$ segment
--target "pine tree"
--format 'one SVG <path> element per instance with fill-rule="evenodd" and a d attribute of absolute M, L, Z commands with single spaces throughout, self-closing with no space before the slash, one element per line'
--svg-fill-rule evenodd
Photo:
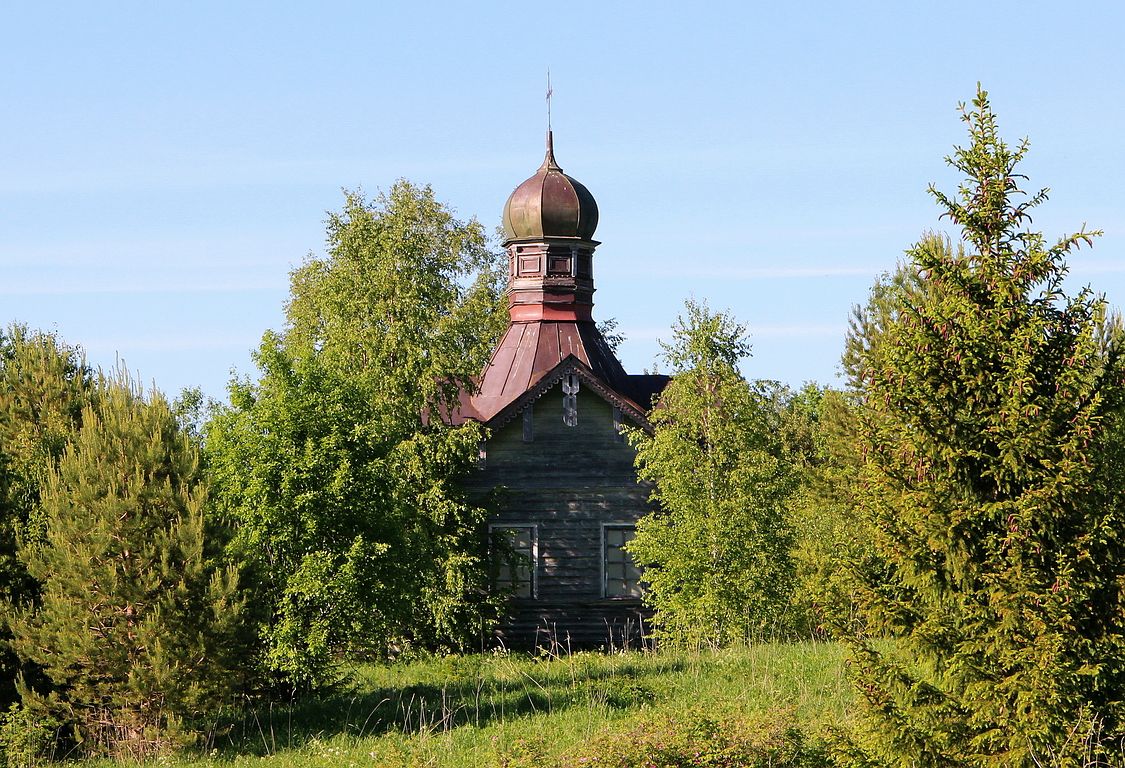
<path fill-rule="evenodd" d="M 233 571 L 216 566 L 208 549 L 204 521 L 205 487 L 200 483 L 198 451 L 179 429 L 170 408 L 159 393 L 145 399 L 124 374 L 104 386 L 99 406 L 84 408 L 81 428 L 42 487 L 43 537 L 26 542 L 19 555 L 42 588 L 37 603 L 26 605 L 12 618 L 13 646 L 21 657 L 41 666 L 53 685 L 48 696 L 24 687 L 24 705 L 31 710 L 50 713 L 76 725 L 85 753 L 142 757 L 167 749 L 187 734 L 188 718 L 228 700 L 240 681 L 236 666 L 241 606 Z"/>
<path fill-rule="evenodd" d="M 96 381 L 78 349 L 67 345 L 52 334 L 32 331 L 19 324 L 0 332 L 0 603 L 9 604 L 35 600 L 39 587 L 16 554 L 19 539 L 34 539 L 42 534 L 42 516 L 38 510 L 42 483 L 62 455 L 65 445 L 79 430 L 83 408 L 97 401 Z M 6 645 L 0 652 L 0 708 L 16 700 L 15 678 L 20 671 L 20 665 Z M 8 637 L 6 626 L 0 625 L 0 638 Z"/>
<path fill-rule="evenodd" d="M 1048 192 L 1025 196 L 1017 167 L 1028 149 L 1026 140 L 1013 150 L 1001 139 L 986 92 L 979 90 L 971 108 L 961 107 L 971 140 L 946 160 L 966 177 L 956 196 L 930 189 L 946 217 L 961 230 L 960 243 L 929 234 L 908 252 L 909 265 L 876 287 L 867 309 L 856 314 L 844 363 L 859 404 L 854 427 L 863 456 L 858 501 L 875 529 L 874 550 L 890 566 L 890 579 L 863 583 L 861 602 L 870 624 L 887 630 L 891 640 L 853 639 L 857 679 L 869 724 L 861 750 L 877 765 L 950 766 L 1069 764 L 1078 752 L 1093 754 L 1096 744 L 1074 744 L 1093 731 L 1108 745 L 1125 737 L 1125 662 L 1123 501 L 1125 376 L 1118 328 L 1106 319 L 1105 300 L 1084 289 L 1069 297 L 1063 290 L 1066 254 L 1100 233 L 1083 230 L 1051 244 L 1025 226 Z"/>

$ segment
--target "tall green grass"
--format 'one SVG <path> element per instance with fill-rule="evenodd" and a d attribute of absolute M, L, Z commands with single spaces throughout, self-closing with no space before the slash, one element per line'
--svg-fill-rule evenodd
<path fill-rule="evenodd" d="M 282 768 L 293 766 L 362 766 L 383 765 L 460 767 L 568 765 L 641 724 L 652 725 L 693 711 L 720 722 L 742 718 L 784 720 L 814 741 L 828 726 L 844 723 L 851 694 L 844 674 L 843 649 L 830 643 L 762 644 L 718 651 L 602 654 L 583 653 L 535 658 L 513 654 L 450 656 L 384 666 L 357 665 L 339 692 L 293 705 L 266 705 L 236 719 L 215 718 L 213 742 L 198 754 L 186 754 L 162 763 L 183 766 L 224 764 Z"/>

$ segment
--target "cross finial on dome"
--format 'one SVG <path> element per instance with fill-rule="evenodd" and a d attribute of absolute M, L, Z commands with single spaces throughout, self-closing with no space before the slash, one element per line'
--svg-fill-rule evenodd
<path fill-rule="evenodd" d="M 549 133 L 552 127 L 551 124 L 551 102 L 553 94 L 553 90 L 551 86 L 550 75 L 550 71 L 548 67 L 547 72 L 547 85 L 546 96 L 547 118 L 547 128 Z"/>

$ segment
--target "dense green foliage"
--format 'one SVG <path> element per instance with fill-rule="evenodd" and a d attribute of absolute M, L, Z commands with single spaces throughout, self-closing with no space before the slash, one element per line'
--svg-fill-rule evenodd
<path fill-rule="evenodd" d="M 1118 329 L 1106 320 L 1104 301 L 1085 290 L 1069 297 L 1062 291 L 1066 254 L 1098 233 L 1082 231 L 1051 244 L 1025 227 L 1047 191 L 1025 197 L 1016 168 L 1028 145 L 1010 149 L 1000 137 L 986 93 L 980 91 L 970 108 L 962 108 L 971 142 L 947 159 L 966 179 L 954 197 L 931 189 L 945 217 L 960 228 L 960 243 L 929 234 L 911 249 L 903 273 L 876 286 L 867 309 L 856 314 L 844 363 L 858 402 L 854 432 L 863 455 L 858 499 L 874 530 L 873 548 L 890 565 L 890 581 L 866 579 L 860 602 L 869 621 L 895 635 L 886 645 L 858 637 L 854 643 L 858 680 L 869 722 L 861 747 L 874 764 L 912 766 L 1075 764 L 1089 755 L 1065 755 L 1064 745 L 1093 726 L 1108 746 L 1125 737 L 1125 624 L 1121 608 L 1125 578 L 1122 412 L 1125 384 Z"/>
<path fill-rule="evenodd" d="M 68 346 L 51 334 L 30 331 L 26 327 L 15 325 L 0 333 L 0 602 L 7 604 L 25 603 L 36 599 L 39 587 L 17 555 L 18 542 L 22 539 L 40 537 L 43 525 L 39 504 L 42 484 L 62 454 L 67 442 L 79 430 L 84 407 L 97 401 L 97 388 L 90 370 L 76 348 Z M 15 679 L 21 665 L 7 647 L 0 649 L 0 708 L 16 700 Z M 7 626 L 0 626 L 0 637 L 8 637 Z"/>
<path fill-rule="evenodd" d="M 83 408 L 80 427 L 40 487 L 43 535 L 24 541 L 18 555 L 41 588 L 37 601 L 23 604 L 8 620 L 17 654 L 42 668 L 52 684 L 46 694 L 22 687 L 23 708 L 36 720 L 50 718 L 75 727 L 83 752 L 141 756 L 165 750 L 180 733 L 182 720 L 229 702 L 237 689 L 241 602 L 234 571 L 216 566 L 207 550 L 197 448 L 180 432 L 168 405 L 158 394 L 145 399 L 124 376 L 99 385 L 99 405 Z"/>
<path fill-rule="evenodd" d="M 284 333 L 267 332 L 256 355 L 260 380 L 231 382 L 231 405 L 218 411 L 205 429 L 210 472 L 219 508 L 237 529 L 231 548 L 257 587 L 263 665 L 290 686 L 315 686 L 329 681 L 341 654 L 384 656 L 409 645 L 459 644 L 480 630 L 489 609 L 483 596 L 488 579 L 479 532 L 486 511 L 466 501 L 453 480 L 474 462 L 484 432 L 474 424 L 452 429 L 435 416 L 455 408 L 457 391 L 480 371 L 502 322 L 498 269 L 477 222 L 459 222 L 425 189 L 400 182 L 372 203 L 350 193 L 341 212 L 328 217 L 328 256 L 311 259 L 294 271 Z"/>
<path fill-rule="evenodd" d="M 797 627 L 813 636 L 824 637 L 836 630 L 854 631 L 861 626 L 862 619 L 858 612 L 855 573 L 860 570 L 879 580 L 881 562 L 871 551 L 867 522 L 859 512 L 856 501 L 856 479 L 860 460 L 855 448 L 852 425 L 854 414 L 847 394 L 810 384 L 788 398 L 783 415 L 782 434 L 787 454 L 795 461 L 798 483 L 788 502 L 788 512 L 793 528 L 793 557 L 796 574 L 796 587 L 793 597 Z"/>
<path fill-rule="evenodd" d="M 633 431 L 639 477 L 653 484 L 658 510 L 642 519 L 629 549 L 636 561 L 645 565 L 645 598 L 656 610 L 656 622 L 666 638 L 689 642 L 723 644 L 762 637 L 783 627 L 793 586 L 792 537 L 785 506 L 795 479 L 780 436 L 781 416 L 780 392 L 768 384 L 748 382 L 739 372 L 736 364 L 750 352 L 744 328 L 728 316 L 689 301 L 686 314 L 673 329 L 674 340 L 664 348 L 664 358 L 675 374 L 650 415 L 654 432 Z"/>

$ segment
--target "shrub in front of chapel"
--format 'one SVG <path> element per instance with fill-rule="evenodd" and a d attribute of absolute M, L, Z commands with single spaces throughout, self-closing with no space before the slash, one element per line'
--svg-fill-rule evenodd
<path fill-rule="evenodd" d="M 673 342 L 665 346 L 665 358 L 675 374 L 649 416 L 654 431 L 632 431 L 638 477 L 652 484 L 656 509 L 638 522 L 635 539 L 627 546 L 635 561 L 644 565 L 645 599 L 655 610 L 655 624 L 664 639 L 691 645 L 723 645 L 774 636 L 788 629 L 795 576 L 791 552 L 794 537 L 786 505 L 799 479 L 780 436 L 783 393 L 770 383 L 747 381 L 736 367 L 750 352 L 744 328 L 725 313 L 712 313 L 706 306 L 688 302 L 687 315 L 676 323 Z"/>

